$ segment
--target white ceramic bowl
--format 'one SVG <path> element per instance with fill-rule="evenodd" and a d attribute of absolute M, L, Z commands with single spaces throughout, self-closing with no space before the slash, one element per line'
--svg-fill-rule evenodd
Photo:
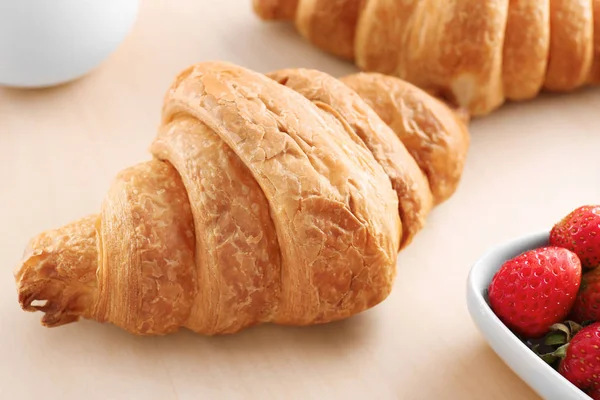
<path fill-rule="evenodd" d="M 536 355 L 509 330 L 492 311 L 487 302 L 487 289 L 495 273 L 505 261 L 521 253 L 547 244 L 549 232 L 541 232 L 518 238 L 500 245 L 492 249 L 476 262 L 469 273 L 467 288 L 467 303 L 470 314 L 476 325 L 491 347 L 503 361 L 535 391 L 546 400 L 590 400 L 588 396 L 568 381 Z"/>
<path fill-rule="evenodd" d="M 0 0 L 0 85 L 25 88 L 53 86 L 74 80 L 88 73 L 102 63 L 121 43 L 127 35 L 136 21 L 140 0 Z"/>

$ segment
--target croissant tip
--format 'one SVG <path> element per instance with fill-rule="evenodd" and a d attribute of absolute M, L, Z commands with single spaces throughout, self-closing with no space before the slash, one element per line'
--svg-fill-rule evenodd
<path fill-rule="evenodd" d="M 67 290 L 64 282 L 56 278 L 55 267 L 49 268 L 49 264 L 44 265 L 48 254 L 42 250 L 28 246 L 24 254 L 23 261 L 15 268 L 14 273 L 19 305 L 25 312 L 33 312 L 40 311 L 44 313 L 41 319 L 42 325 L 49 327 L 62 325 L 79 320 L 79 314 L 72 305 L 77 297 L 72 290 Z"/>
<path fill-rule="evenodd" d="M 53 327 L 62 325 L 79 320 L 79 316 L 68 311 L 66 306 L 58 300 L 50 299 L 43 286 L 39 283 L 28 284 L 23 282 L 18 282 L 18 301 L 23 311 L 32 312 L 40 311 L 44 313 L 41 319 L 41 325 L 48 327 Z"/>

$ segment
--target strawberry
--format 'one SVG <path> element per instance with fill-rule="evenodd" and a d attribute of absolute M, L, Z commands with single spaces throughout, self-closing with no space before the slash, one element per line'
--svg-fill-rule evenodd
<path fill-rule="evenodd" d="M 581 323 L 588 322 L 586 321 L 600 322 L 600 268 L 599 268 L 583 274 L 580 288 L 571 312 L 571 318 L 575 321 Z"/>
<path fill-rule="evenodd" d="M 587 393 L 594 399 L 600 399 L 600 358 L 600 323 L 595 323 L 581 329 L 571 340 L 566 346 L 566 353 L 561 361 L 558 369 L 559 373 L 576 386 Z"/>
<path fill-rule="evenodd" d="M 550 233 L 550 245 L 566 248 L 578 255 L 584 269 L 596 268 L 600 263 L 600 206 L 596 205 L 585 205 L 574 210 L 553 226 Z"/>
<path fill-rule="evenodd" d="M 552 325 L 561 321 L 567 316 L 575 300 L 581 282 L 581 265 L 577 256 L 569 250 L 556 247 L 548 246 L 525 252 L 503 263 L 500 269 L 494 276 L 488 288 L 488 295 L 491 308 L 504 324 L 515 333 L 524 337 L 533 338 L 540 337 L 547 333 Z"/>
<path fill-rule="evenodd" d="M 542 343 L 533 346 L 532 350 L 569 381 L 587 394 L 593 399 L 600 400 L 600 323 L 595 323 L 586 326 L 580 325 L 570 320 L 563 323 L 554 324 Z M 540 348 L 550 349 L 544 352 L 539 352 Z"/>

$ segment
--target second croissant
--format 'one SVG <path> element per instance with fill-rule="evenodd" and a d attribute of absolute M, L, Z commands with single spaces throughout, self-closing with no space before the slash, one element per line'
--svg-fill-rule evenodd
<path fill-rule="evenodd" d="M 261 18 L 268 20 L 293 20 L 299 32 L 316 46 L 346 59 L 354 60 L 361 69 L 397 76 L 469 110 L 475 116 L 488 114 L 508 100 L 517 101 L 535 98 L 542 90 L 562 92 L 571 91 L 586 85 L 600 83 L 600 0 L 301 0 L 254 0 L 254 9 Z"/>

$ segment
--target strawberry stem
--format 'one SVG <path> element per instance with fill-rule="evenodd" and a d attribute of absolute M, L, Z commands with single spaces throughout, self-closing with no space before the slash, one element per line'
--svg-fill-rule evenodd
<path fill-rule="evenodd" d="M 558 362 L 566 356 L 566 351 L 572 338 L 582 329 L 582 326 L 572 321 L 568 320 L 562 323 L 558 323 L 551 326 L 549 331 L 542 341 L 535 344 L 531 347 L 531 350 L 549 365 L 556 369 L 558 366 Z"/>

